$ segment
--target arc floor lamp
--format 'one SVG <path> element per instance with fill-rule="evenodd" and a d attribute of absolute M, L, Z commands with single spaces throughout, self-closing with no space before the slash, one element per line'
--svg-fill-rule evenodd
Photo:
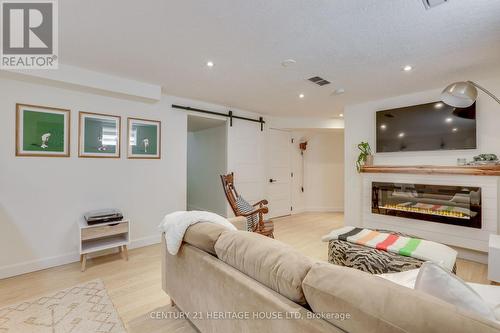
<path fill-rule="evenodd" d="M 441 95 L 442 101 L 451 106 L 461 108 L 465 108 L 470 106 L 477 100 L 478 94 L 478 89 L 479 89 L 488 95 L 500 104 L 500 99 L 498 98 L 492 93 L 483 87 L 472 81 L 466 81 L 464 82 L 456 82 L 451 84 L 444 89 Z"/>

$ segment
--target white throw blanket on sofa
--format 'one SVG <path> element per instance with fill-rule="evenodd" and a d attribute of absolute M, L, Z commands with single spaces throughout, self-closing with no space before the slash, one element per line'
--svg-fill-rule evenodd
<path fill-rule="evenodd" d="M 237 230 L 236 227 L 223 217 L 214 213 L 203 211 L 178 211 L 166 215 L 163 219 L 158 228 L 163 232 L 165 232 L 165 236 L 168 252 L 173 255 L 176 255 L 182 243 L 184 235 L 188 227 L 199 222 L 206 222 L 218 224 L 224 226 L 230 230 Z"/>

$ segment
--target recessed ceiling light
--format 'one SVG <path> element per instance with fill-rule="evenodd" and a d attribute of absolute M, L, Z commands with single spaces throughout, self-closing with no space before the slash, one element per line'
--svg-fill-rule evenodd
<path fill-rule="evenodd" d="M 444 103 L 443 102 L 439 102 L 434 105 L 434 106 L 436 109 L 440 109 L 444 107 Z"/>
<path fill-rule="evenodd" d="M 450 123 L 454 120 L 450 117 L 449 117 L 445 119 L 446 123 Z"/>
<path fill-rule="evenodd" d="M 398 136 L 399 138 L 403 138 L 405 135 L 405 133 L 403 132 L 399 133 Z"/>
<path fill-rule="evenodd" d="M 281 64 L 283 67 L 287 67 L 296 63 L 296 60 L 292 59 L 287 59 L 283 61 L 282 60 Z"/>
<path fill-rule="evenodd" d="M 402 69 L 403 71 L 408 72 L 413 70 L 413 67 L 410 65 L 405 65 Z"/>
<path fill-rule="evenodd" d="M 344 115 L 342 112 L 340 115 L 339 113 L 339 117 L 343 117 Z"/>
<path fill-rule="evenodd" d="M 300 95 L 299 93 L 299 98 L 303 99 L 305 96 L 305 95 L 301 93 Z"/>
<path fill-rule="evenodd" d="M 210 61 L 207 61 L 206 66 L 212 68 L 210 67 L 214 67 L 214 62 Z"/>
<path fill-rule="evenodd" d="M 452 132 L 457 132 L 458 130 L 458 128 L 454 128 L 453 127 Z"/>
<path fill-rule="evenodd" d="M 338 88 L 334 90 L 333 94 L 336 95 L 340 95 L 345 93 L 345 89 L 343 88 Z"/>
<path fill-rule="evenodd" d="M 388 127 L 384 124 L 382 124 L 380 127 L 380 129 L 384 130 Z"/>

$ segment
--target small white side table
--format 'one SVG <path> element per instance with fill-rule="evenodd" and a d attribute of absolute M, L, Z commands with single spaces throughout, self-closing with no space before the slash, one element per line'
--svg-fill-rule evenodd
<path fill-rule="evenodd" d="M 127 247 L 130 241 L 130 221 L 125 219 L 124 220 L 98 224 L 92 225 L 88 225 L 84 219 L 81 219 L 79 223 L 80 237 L 80 254 L 81 272 L 85 271 L 86 265 L 87 254 L 113 248 L 118 248 L 122 256 L 126 260 L 128 260 L 128 252 Z"/>
<path fill-rule="evenodd" d="M 500 235 L 491 234 L 489 240 L 488 263 L 488 279 L 496 284 L 500 283 Z"/>

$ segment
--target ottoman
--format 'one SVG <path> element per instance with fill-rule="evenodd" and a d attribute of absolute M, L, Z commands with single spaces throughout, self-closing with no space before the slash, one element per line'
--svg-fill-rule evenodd
<path fill-rule="evenodd" d="M 334 264 L 358 269 L 365 272 L 373 274 L 396 273 L 418 268 L 422 265 L 424 261 L 412 257 L 402 256 L 401 255 L 364 246 L 340 240 L 330 240 L 328 248 L 328 262 Z M 407 234 L 385 230 L 376 230 L 378 231 L 408 237 L 416 237 Z M 456 263 L 452 271 L 456 274 Z"/>

